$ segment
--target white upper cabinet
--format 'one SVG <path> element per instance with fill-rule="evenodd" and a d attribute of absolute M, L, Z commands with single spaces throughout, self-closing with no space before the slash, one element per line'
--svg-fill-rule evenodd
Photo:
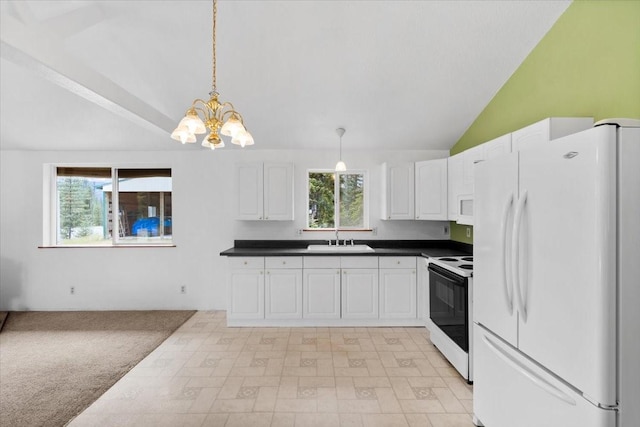
<path fill-rule="evenodd" d="M 523 128 L 512 133 L 512 147 L 514 152 L 532 149 L 552 140 L 588 129 L 593 126 L 593 117 L 552 117 L 540 121 Z"/>
<path fill-rule="evenodd" d="M 443 159 L 431 160 L 415 163 L 415 219 L 420 220 L 448 220 L 447 192 L 448 188 L 447 167 L 447 158 Z"/>
<path fill-rule="evenodd" d="M 512 134 L 507 134 L 482 144 L 484 153 L 484 160 L 489 160 L 500 156 L 506 154 L 511 153 L 512 141 Z"/>
<path fill-rule="evenodd" d="M 460 195 L 473 195 L 474 189 L 474 168 L 475 164 L 485 159 L 484 154 L 484 144 L 482 144 L 463 151 L 463 168 L 462 183 L 460 191 Z"/>
<path fill-rule="evenodd" d="M 393 164 L 384 164 L 382 165 L 382 181 L 383 185 L 382 198 L 382 219 L 401 220 L 414 220 L 414 163 Z"/>
<path fill-rule="evenodd" d="M 293 197 L 293 163 L 243 163 L 236 166 L 236 180 L 238 184 L 237 195 L 238 210 L 237 219 L 244 220 L 293 220 L 294 216 Z"/>
<path fill-rule="evenodd" d="M 447 158 L 448 190 L 448 219 L 452 221 L 457 221 L 458 217 L 457 199 L 459 194 L 461 193 L 463 168 L 463 159 L 464 153 L 459 153 L 455 155 Z"/>

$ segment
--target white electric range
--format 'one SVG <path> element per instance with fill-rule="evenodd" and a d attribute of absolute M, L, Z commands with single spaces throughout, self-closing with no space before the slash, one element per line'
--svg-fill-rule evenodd
<path fill-rule="evenodd" d="M 472 356 L 473 352 L 472 345 L 473 339 L 472 335 L 473 315 L 472 305 L 473 295 L 473 256 L 449 256 L 429 258 L 429 287 L 428 298 L 429 316 L 426 322 L 431 341 L 469 383 L 473 382 Z"/>

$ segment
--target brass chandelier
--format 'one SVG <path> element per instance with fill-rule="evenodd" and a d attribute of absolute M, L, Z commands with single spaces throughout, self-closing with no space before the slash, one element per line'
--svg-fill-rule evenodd
<path fill-rule="evenodd" d="M 213 150 L 217 148 L 223 148 L 225 144 L 220 135 L 230 136 L 232 143 L 243 147 L 254 144 L 253 138 L 244 126 L 243 118 L 229 101 L 222 103 L 218 100 L 219 95 L 216 85 L 216 28 L 217 0 L 213 0 L 212 47 L 212 89 L 209 93 L 210 98 L 207 102 L 202 99 L 195 99 L 176 129 L 171 133 L 171 138 L 179 141 L 183 144 L 196 142 L 196 134 L 206 134 L 209 128 L 209 134 L 202 140 L 202 146 L 211 148 Z"/>

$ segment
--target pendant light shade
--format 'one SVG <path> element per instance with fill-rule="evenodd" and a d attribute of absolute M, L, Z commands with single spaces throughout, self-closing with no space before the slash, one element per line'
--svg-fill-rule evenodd
<path fill-rule="evenodd" d="M 346 131 L 344 128 L 337 128 L 336 131 L 340 139 L 340 153 L 339 160 L 335 167 L 335 171 L 338 172 L 342 172 L 347 170 L 346 165 L 342 159 L 342 137 Z"/>
<path fill-rule="evenodd" d="M 336 164 L 336 172 L 343 172 L 347 170 L 347 166 L 342 160 L 342 136 L 347 131 L 343 128 L 337 128 L 336 132 L 340 138 L 340 158 Z"/>

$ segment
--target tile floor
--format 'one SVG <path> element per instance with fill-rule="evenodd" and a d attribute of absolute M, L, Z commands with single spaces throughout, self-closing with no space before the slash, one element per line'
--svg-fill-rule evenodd
<path fill-rule="evenodd" d="M 224 311 L 197 313 L 94 403 L 70 423 L 71 427 L 94 426 L 247 426 L 252 427 L 275 426 L 372 426 L 471 427 L 472 389 L 430 342 L 425 328 L 227 328 Z"/>

